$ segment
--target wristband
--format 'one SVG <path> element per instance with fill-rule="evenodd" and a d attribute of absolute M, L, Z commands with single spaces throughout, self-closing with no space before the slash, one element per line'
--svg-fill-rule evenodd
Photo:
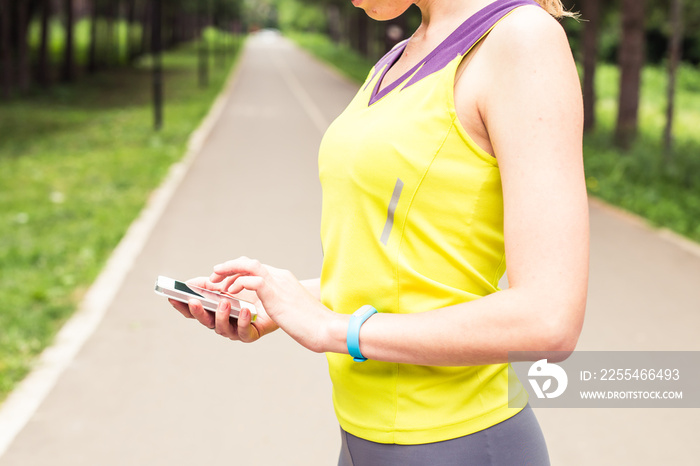
<path fill-rule="evenodd" d="M 373 315 L 378 312 L 375 308 L 370 305 L 365 305 L 361 307 L 351 315 L 346 338 L 348 351 L 351 356 L 353 356 L 355 362 L 363 362 L 367 360 L 361 353 L 359 345 L 359 334 L 362 324 Z"/>

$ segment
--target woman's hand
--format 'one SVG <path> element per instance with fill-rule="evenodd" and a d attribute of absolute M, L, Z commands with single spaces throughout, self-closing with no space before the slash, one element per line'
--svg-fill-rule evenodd
<path fill-rule="evenodd" d="M 226 300 L 221 300 L 216 313 L 206 311 L 199 300 L 191 299 L 187 304 L 169 299 L 171 305 L 187 318 L 194 318 L 207 328 L 214 329 L 218 334 L 234 340 L 239 340 L 245 342 L 252 342 L 277 329 L 277 325 L 269 318 L 261 302 L 255 293 L 250 291 L 232 292 L 228 288 L 231 282 L 213 283 L 204 276 L 186 281 L 191 285 L 219 292 L 227 292 L 242 300 L 250 302 L 254 304 L 258 312 L 255 322 L 251 322 L 251 312 L 245 308 L 240 311 L 238 319 L 229 319 L 230 313 L 230 303 Z"/>
<path fill-rule="evenodd" d="M 221 284 L 232 293 L 242 293 L 249 289 L 256 294 L 270 319 L 304 347 L 316 352 L 327 351 L 326 343 L 329 326 L 338 316 L 320 303 L 289 271 L 275 268 L 245 257 L 241 257 L 215 266 L 214 273 L 208 278 L 212 283 Z"/>

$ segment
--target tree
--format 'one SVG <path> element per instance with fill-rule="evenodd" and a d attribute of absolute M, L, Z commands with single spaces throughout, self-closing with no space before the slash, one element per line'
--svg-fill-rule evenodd
<path fill-rule="evenodd" d="M 350 17 L 351 18 L 350 27 L 351 43 L 356 50 L 364 56 L 368 58 L 370 49 L 369 44 L 369 19 L 365 12 L 360 10 L 355 10 Z"/>
<path fill-rule="evenodd" d="M 664 146 L 667 160 L 670 160 L 672 153 L 672 135 L 676 80 L 677 70 L 681 57 L 681 49 L 683 34 L 683 0 L 672 0 L 670 20 L 671 26 L 671 38 L 669 42 L 668 53 L 668 77 L 667 98 L 666 121 L 664 132 Z"/>
<path fill-rule="evenodd" d="M 621 4 L 622 24 L 622 34 L 618 58 L 620 69 L 620 87 L 617 124 L 615 134 L 615 142 L 617 146 L 625 150 L 630 148 L 636 136 L 638 124 L 639 99 L 641 80 L 641 73 L 645 57 L 644 52 L 645 30 L 644 18 L 645 10 L 644 0 L 622 0 Z"/>
<path fill-rule="evenodd" d="M 150 38 L 152 34 L 151 30 L 152 26 L 152 22 L 151 18 L 152 14 L 152 0 L 147 0 L 143 2 L 143 6 L 141 18 L 141 26 L 142 30 L 141 45 L 141 49 L 144 53 L 151 48 Z"/>
<path fill-rule="evenodd" d="M 339 44 L 341 41 L 342 30 L 341 29 L 341 15 L 339 6 L 336 4 L 328 4 L 326 7 L 326 15 L 327 19 L 329 36 L 334 43 Z"/>
<path fill-rule="evenodd" d="M 205 31 L 210 22 L 211 5 L 210 0 L 205 0 L 200 4 L 201 8 L 199 12 L 200 16 L 200 32 L 198 52 L 198 80 L 200 88 L 204 88 L 208 87 L 209 65 L 209 49 L 206 37 L 205 36 Z"/>
<path fill-rule="evenodd" d="M 93 72 L 97 70 L 98 66 L 98 18 L 100 6 L 100 0 L 93 0 L 90 19 L 90 39 L 88 53 L 88 63 L 87 67 L 88 71 Z"/>
<path fill-rule="evenodd" d="M 29 2 L 25 1 L 20 1 L 15 3 L 17 14 L 16 32 L 17 32 L 16 42 L 17 46 L 17 83 L 20 91 L 25 92 L 29 89 L 30 83 L 30 68 L 29 53 L 27 35 L 29 20 Z"/>
<path fill-rule="evenodd" d="M 10 22 L 10 0 L 0 0 L 0 59 L 2 63 L 2 93 L 4 98 L 9 99 L 12 93 L 13 80 L 12 75 L 12 56 Z"/>
<path fill-rule="evenodd" d="M 135 28 L 136 18 L 136 0 L 128 0 L 126 7 L 126 52 L 125 54 L 127 63 L 132 63 L 138 53 L 133 37 Z"/>
<path fill-rule="evenodd" d="M 600 0 L 584 0 L 582 4 L 582 16 L 585 21 L 583 31 L 583 68 L 584 72 L 583 83 L 584 119 L 584 130 L 589 131 L 593 129 L 595 125 L 595 104 L 596 100 L 595 85 L 595 77 L 598 58 L 598 43 L 600 15 Z"/>
<path fill-rule="evenodd" d="M 51 15 L 51 4 L 50 0 L 41 0 L 41 32 L 38 71 L 38 81 L 45 87 L 49 85 L 51 80 L 51 72 L 49 64 L 48 49 L 49 25 L 49 19 Z"/>
<path fill-rule="evenodd" d="M 64 2 L 66 22 L 65 20 L 65 29 L 66 33 L 63 68 L 63 80 L 69 82 L 73 81 L 75 77 L 74 43 L 74 9 L 73 0 L 65 0 Z"/>
<path fill-rule="evenodd" d="M 115 24 L 119 18 L 119 13 L 121 9 L 121 0 L 110 0 L 105 7 L 106 20 L 105 29 L 105 42 L 104 46 L 105 62 L 108 66 L 114 65 L 118 65 L 120 60 L 120 45 L 117 32 L 117 27 Z"/>
<path fill-rule="evenodd" d="M 162 36 L 161 32 L 162 18 L 162 7 L 161 0 L 152 0 L 152 42 L 153 84 L 154 110 L 154 126 L 156 130 L 160 130 L 162 126 L 163 112 L 163 81 L 162 70 L 161 47 Z"/>
<path fill-rule="evenodd" d="M 392 20 L 386 22 L 386 26 L 384 29 L 384 36 L 383 53 L 387 53 L 399 42 L 406 38 L 408 31 L 408 13 L 405 13 L 400 16 Z"/>

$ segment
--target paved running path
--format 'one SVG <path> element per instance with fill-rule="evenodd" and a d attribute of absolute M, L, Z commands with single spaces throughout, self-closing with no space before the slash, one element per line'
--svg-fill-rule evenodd
<path fill-rule="evenodd" d="M 333 465 L 336 461 L 339 444 L 324 356 L 308 353 L 279 331 L 254 345 L 232 344 L 179 315 L 151 291 L 157 274 L 181 277 L 208 274 L 213 264 L 244 254 L 292 271 L 300 278 L 319 276 L 321 260 L 319 235 L 320 195 L 316 159 L 321 132 L 350 99 L 356 88 L 285 41 L 268 35 L 251 38 L 240 62 L 235 82 L 227 94 L 223 112 L 156 226 L 101 323 L 1 459 L 0 466 L 80 465 Z M 586 322 L 579 350 L 700 350 L 696 332 L 700 327 L 700 255 L 659 237 L 657 233 L 606 208 L 591 203 L 592 243 L 590 295 Z M 699 410 L 550 410 L 537 410 L 554 465 L 693 464 L 700 455 L 696 434 L 700 429 Z"/>

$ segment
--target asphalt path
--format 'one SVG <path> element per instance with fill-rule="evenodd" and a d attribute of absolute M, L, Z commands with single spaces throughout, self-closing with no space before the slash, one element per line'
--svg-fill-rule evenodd
<path fill-rule="evenodd" d="M 51 387 L 0 458 L 0 466 L 63 465 L 335 465 L 340 444 L 324 356 L 308 352 L 279 331 L 252 345 L 229 342 L 177 313 L 152 291 L 156 276 L 189 277 L 209 274 L 212 265 L 243 254 L 294 272 L 299 279 L 319 276 L 322 256 L 319 234 L 321 196 L 317 168 L 317 150 L 324 129 L 355 94 L 357 87 L 275 34 L 265 33 L 249 39 L 233 80 L 223 95 L 219 112 L 153 225 L 143 233 L 143 241 L 123 278 L 114 280 L 114 298 L 109 297 L 103 317 Z M 591 276 L 587 316 L 578 350 L 700 350 L 700 247 L 652 229 L 637 220 L 597 202 L 591 202 Z M 536 409 L 554 465 L 695 464 L 700 454 L 700 412 L 696 409 L 571 409 Z"/>

